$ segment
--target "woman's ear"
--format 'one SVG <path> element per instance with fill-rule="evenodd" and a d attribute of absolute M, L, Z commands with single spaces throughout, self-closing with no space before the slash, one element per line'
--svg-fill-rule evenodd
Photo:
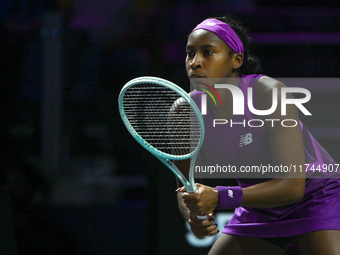
<path fill-rule="evenodd" d="M 241 53 L 237 53 L 233 55 L 233 60 L 234 58 L 233 64 L 233 68 L 236 69 L 240 68 L 242 66 L 244 58 L 244 55 Z"/>

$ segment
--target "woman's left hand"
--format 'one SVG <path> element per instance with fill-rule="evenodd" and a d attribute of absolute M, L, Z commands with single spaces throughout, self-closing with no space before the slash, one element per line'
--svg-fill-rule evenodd
<path fill-rule="evenodd" d="M 194 193 L 187 193 L 185 187 L 182 187 L 176 190 L 178 192 L 184 192 L 182 197 L 183 197 L 184 202 L 191 213 L 195 214 L 200 216 L 207 215 L 215 210 L 218 205 L 218 192 L 216 188 L 211 187 L 196 183 L 197 191 Z"/>

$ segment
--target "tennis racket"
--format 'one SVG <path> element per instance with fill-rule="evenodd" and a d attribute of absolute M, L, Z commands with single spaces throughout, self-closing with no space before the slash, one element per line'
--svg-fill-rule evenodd
<path fill-rule="evenodd" d="M 127 129 L 134 138 L 147 150 L 155 156 L 169 168 L 182 183 L 188 192 L 196 192 L 196 186 L 194 180 L 194 168 L 197 156 L 203 142 L 205 132 L 203 119 L 199 110 L 196 104 L 184 90 L 175 84 L 167 80 L 155 77 L 140 77 L 132 80 L 125 84 L 119 95 L 118 102 L 121 117 Z M 187 179 L 172 161 L 175 160 L 185 160 L 190 158 L 190 169 Z M 207 219 L 207 216 L 201 216 L 200 219 Z"/>

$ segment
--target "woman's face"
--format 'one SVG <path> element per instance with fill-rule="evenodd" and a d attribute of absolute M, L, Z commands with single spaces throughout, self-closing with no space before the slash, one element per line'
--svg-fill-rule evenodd
<path fill-rule="evenodd" d="M 229 78 L 238 77 L 238 71 L 234 68 L 238 68 L 237 61 L 234 57 L 238 54 L 233 54 L 231 57 L 229 53 L 230 51 L 229 46 L 221 39 L 213 33 L 203 29 L 198 29 L 191 33 L 188 39 L 186 50 L 187 53 L 185 62 L 187 74 L 189 78 Z"/>

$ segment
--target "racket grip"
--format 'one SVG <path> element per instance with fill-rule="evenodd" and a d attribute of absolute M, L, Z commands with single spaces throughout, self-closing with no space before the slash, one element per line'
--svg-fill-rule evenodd
<path fill-rule="evenodd" d="M 207 215 L 203 216 L 197 216 L 199 215 L 195 216 L 200 220 L 206 220 L 211 218 Z"/>

